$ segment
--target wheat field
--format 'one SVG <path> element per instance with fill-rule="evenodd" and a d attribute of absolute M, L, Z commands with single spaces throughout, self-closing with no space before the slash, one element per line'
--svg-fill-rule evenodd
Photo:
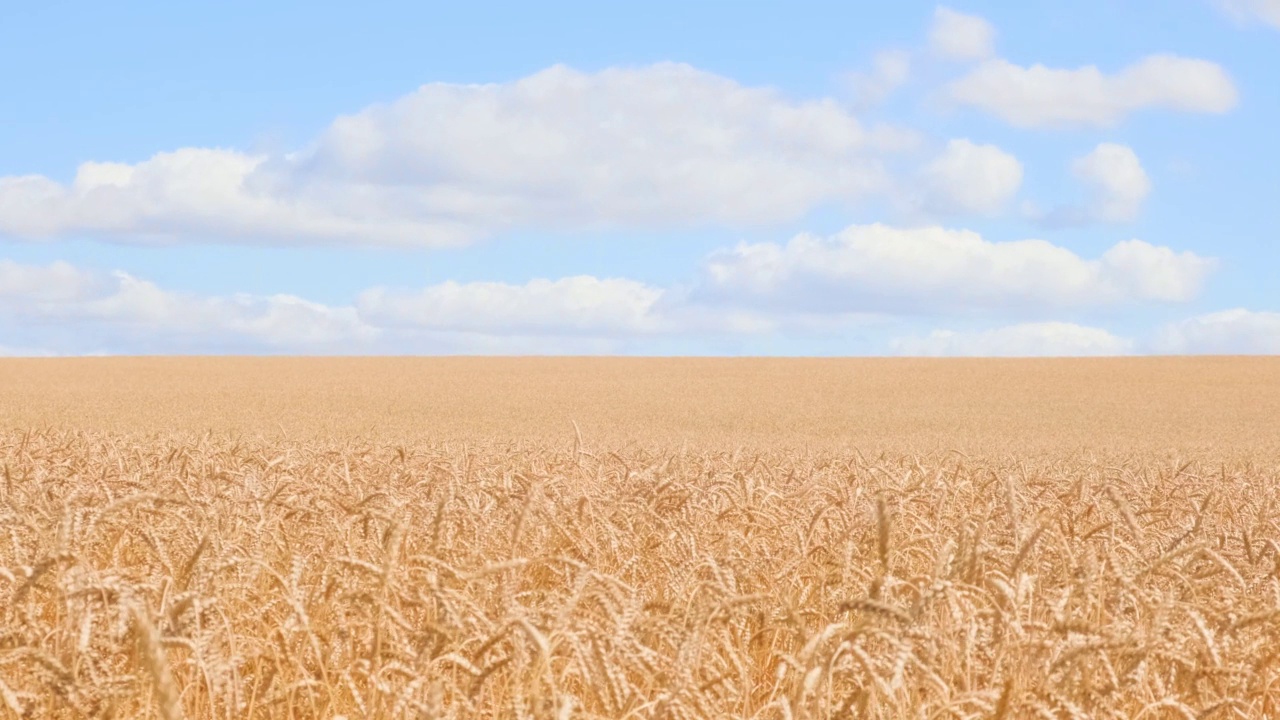
<path fill-rule="evenodd" d="M 967 718 L 1280 718 L 1280 358 L 990 360 L 89 358 L 0 362 L 0 716 L 85 718 Z"/>

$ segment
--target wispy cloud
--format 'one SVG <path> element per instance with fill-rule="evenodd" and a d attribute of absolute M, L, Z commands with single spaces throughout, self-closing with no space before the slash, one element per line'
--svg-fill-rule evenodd
<path fill-rule="evenodd" d="M 1247 21 L 1256 21 L 1264 23 L 1276 28 L 1280 28 L 1280 0 L 1217 0 L 1219 6 L 1236 18 Z"/>

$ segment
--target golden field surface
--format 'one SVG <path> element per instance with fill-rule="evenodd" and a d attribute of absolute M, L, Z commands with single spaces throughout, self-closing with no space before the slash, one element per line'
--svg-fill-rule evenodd
<path fill-rule="evenodd" d="M 1280 358 L 1164 358 L 1085 360 L 91 358 L 0 362 L 0 717 L 379 718 L 1280 717 Z"/>
<path fill-rule="evenodd" d="M 723 450 L 741 445 L 764 449 L 819 447 L 873 451 L 956 450 L 987 453 L 1072 452 L 1084 448 L 1122 451 L 1188 449 L 1252 454 L 1280 441 L 1275 431 L 1280 410 L 1280 357 L 1232 358 L 1144 358 L 1076 360 L 905 359 L 383 358 L 120 358 L 0 359 L 0 428 L 74 428 L 139 435 L 180 432 L 311 439 L 363 437 L 410 444 L 490 439 L 564 445 L 577 422 L 586 440 L 606 448 L 704 445 Z"/>

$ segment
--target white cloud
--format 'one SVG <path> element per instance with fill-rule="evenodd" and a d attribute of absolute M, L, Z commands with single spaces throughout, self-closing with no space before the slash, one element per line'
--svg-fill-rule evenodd
<path fill-rule="evenodd" d="M 537 279 L 521 285 L 495 282 L 456 283 L 451 281 L 414 291 L 396 291 L 375 287 L 361 294 L 356 303 L 362 318 L 382 326 L 408 327 L 438 331 L 458 331 L 491 333 L 614 334 L 652 333 L 662 329 L 664 324 L 657 308 L 664 290 L 626 279 L 601 279 L 590 276 L 576 276 L 555 280 Z"/>
<path fill-rule="evenodd" d="M 330 178 L 378 187 L 407 187 L 431 191 L 423 200 L 430 210 L 485 223 L 495 212 L 508 221 L 559 223 L 769 222 L 792 218 L 823 201 L 856 199 L 880 188 L 885 177 L 875 156 L 879 138 L 831 99 L 791 102 L 772 89 L 743 87 L 731 80 L 684 65 L 666 63 L 638 69 L 616 68 L 589 75 L 559 65 L 511 84 L 474 86 L 430 84 L 388 106 L 376 106 L 336 121 L 315 146 L 290 165 L 303 181 Z"/>
<path fill-rule="evenodd" d="M 521 284 L 493 282 L 447 282 L 416 290 L 373 288 L 361 294 L 355 303 L 362 319 L 378 327 L 409 329 L 417 331 L 504 334 L 635 336 L 697 332 L 727 333 L 760 332 L 772 329 L 773 324 L 758 313 L 725 308 L 705 308 L 685 303 L 684 291 L 654 287 L 630 279 L 574 276 L 555 280 L 537 279 Z"/>
<path fill-rule="evenodd" d="M 365 243 L 434 246 L 459 244 L 514 226 L 572 229 L 768 224 L 793 219 L 824 203 L 850 203 L 887 190 L 888 180 L 880 156 L 913 141 L 905 132 L 867 127 L 832 99 L 792 101 L 771 88 L 743 86 L 729 79 L 680 64 L 666 63 L 640 68 L 614 68 L 588 74 L 559 65 L 513 82 L 483 85 L 428 84 L 393 102 L 339 118 L 308 148 L 286 156 L 265 157 L 228 150 L 190 148 L 161 154 L 138 164 L 84 163 L 68 185 L 42 176 L 0 177 L 0 234 L 37 238 L 82 234 L 131 239 Z"/>
<path fill-rule="evenodd" d="M 924 337 L 905 337 L 892 340 L 890 346 L 894 354 L 912 356 L 979 356 L 1002 357 L 1065 356 L 1113 356 L 1133 353 L 1134 344 L 1103 329 L 1064 322 L 1042 322 L 1021 324 L 973 333 L 937 330 Z"/>
<path fill-rule="evenodd" d="M 1089 186 L 1093 194 L 1092 215 L 1100 220 L 1119 222 L 1136 219 L 1151 188 L 1151 183 L 1136 153 L 1128 146 L 1112 143 L 1101 143 L 1093 151 L 1073 161 L 1071 168 L 1073 175 Z"/>
<path fill-rule="evenodd" d="M 1219 0 L 1219 5 L 1225 9 L 1231 14 L 1241 20 L 1254 20 L 1263 22 L 1280 29 L 1280 0 Z"/>
<path fill-rule="evenodd" d="M 253 187 L 259 169 L 268 158 L 227 150 L 190 148 L 159 154 L 138 164 L 82 163 L 71 183 L 66 185 L 38 176 L 0 178 L 0 234 L 37 238 L 83 233 L 150 241 L 265 240 L 286 243 L 298 241 L 414 243 L 437 245 L 455 244 L 465 238 L 467 229 L 447 219 L 411 219 L 390 213 L 357 215 L 297 196 L 264 192 Z"/>
<path fill-rule="evenodd" d="M 0 337 L 7 337 L 6 330 L 61 337 L 78 352 L 104 347 L 109 351 L 203 352 L 268 351 L 363 353 L 416 351 L 443 352 L 604 352 L 631 338 L 727 335 L 770 331 L 776 325 L 760 313 L 730 308 L 705 308 L 684 303 L 683 291 L 649 286 L 632 280 L 576 276 L 556 280 L 536 279 L 523 284 L 488 282 L 448 282 L 415 290 L 370 288 L 351 305 L 328 305 L 285 294 L 205 296 L 170 291 L 124 272 L 98 273 L 59 263 L 43 266 L 0 261 Z"/>
<path fill-rule="evenodd" d="M 350 344 L 363 345 L 377 338 L 378 331 L 360 321 L 354 308 L 330 307 L 288 295 L 204 297 L 165 290 L 150 282 L 122 272 L 96 273 L 61 263 L 42 266 L 0 261 L 0 322 L 10 322 L 28 330 L 38 324 L 60 327 L 93 328 L 119 341 L 158 343 L 164 347 L 185 347 L 190 343 L 243 343 L 260 348 L 339 349 Z"/>
<path fill-rule="evenodd" d="M 964 213 L 993 214 L 1003 208 L 1019 189 L 1023 176 L 1023 167 L 1017 158 L 993 145 L 976 144 L 966 139 L 954 139 L 949 142 L 944 152 L 925 168 L 922 176 L 923 206 L 930 211 L 943 214 Z"/>
<path fill-rule="evenodd" d="M 991 24 L 981 17 L 961 13 L 939 5 L 935 11 L 932 26 L 929 33 L 929 46 L 934 54 L 945 59 L 959 61 L 986 59 L 994 54 L 995 31 Z"/>
<path fill-rule="evenodd" d="M 1070 165 L 1071 174 L 1086 187 L 1089 196 L 1087 204 L 1058 207 L 1047 212 L 1038 209 L 1032 203 L 1026 206 L 1026 217 L 1049 226 L 1072 226 L 1099 222 L 1106 223 L 1119 223 L 1133 221 L 1140 215 L 1142 207 L 1151 190 L 1151 181 L 1135 152 L 1125 144 L 1101 143 L 1090 152 L 1073 160 Z"/>
<path fill-rule="evenodd" d="M 19 347 L 15 347 L 0 345 L 0 357 L 17 358 L 50 357 L 55 355 L 47 350 Z"/>
<path fill-rule="evenodd" d="M 711 259 L 703 288 L 656 287 L 628 279 L 580 276 L 523 283 L 449 282 L 414 290 L 371 288 L 350 305 L 327 305 L 288 295 L 203 296 L 173 292 L 123 272 L 99 273 L 60 263 L 42 266 L 0 262 L 0 355 L 172 352 L 407 353 L 601 353 L 650 352 L 655 342 L 774 333 L 831 334 L 870 322 L 884 329 L 886 320 L 905 314 L 935 315 L 984 309 L 1011 314 L 1148 299 L 1181 300 L 1193 294 L 1209 261 L 1134 241 L 1118 244 L 1097 260 L 1087 261 L 1040 241 L 990 243 L 971 233 L 933 228 L 901 230 L 873 226 L 851 228 L 833 239 L 796 238 L 785 247 L 742 246 Z M 922 337 L 900 337 L 890 343 L 894 353 L 915 355 L 1062 355 L 1117 354 L 1133 351 L 1133 344 L 1099 329 L 1058 322 L 1032 322 L 976 333 L 939 330 Z M 1196 317 L 1164 328 L 1143 347 L 1163 352 L 1280 352 L 1280 314 L 1235 310 Z"/>
<path fill-rule="evenodd" d="M 101 293 L 104 286 L 103 279 L 64 262 L 57 262 L 44 266 L 34 266 L 21 264 L 5 259 L 0 259 L 0 305 L 8 303 L 54 303 L 78 301 Z"/>
<path fill-rule="evenodd" d="M 1197 297 L 1207 276 L 1216 266 L 1216 260 L 1200 256 L 1190 251 L 1178 252 L 1163 246 L 1154 246 L 1140 240 L 1133 239 L 1118 243 L 1107 250 L 1093 266 L 1098 269 L 1101 289 L 1104 293 L 1108 289 L 1128 298 L 1164 302 L 1185 302 Z"/>
<path fill-rule="evenodd" d="M 909 80 L 911 71 L 911 54 L 901 50 L 885 50 L 874 55 L 871 71 L 867 72 L 851 73 L 849 77 L 849 84 L 854 96 L 855 108 L 864 109 L 878 105 L 886 99 L 891 93 Z"/>
<path fill-rule="evenodd" d="M 1156 352 L 1168 354 L 1280 354 L 1280 313 L 1256 311 L 1238 308 L 1200 315 L 1162 327 L 1155 335 L 1152 346 Z"/>
<path fill-rule="evenodd" d="M 947 88 L 948 98 L 959 104 L 979 108 L 1019 127 L 1066 126 L 1114 126 L 1134 111 L 1150 108 L 1202 113 L 1226 113 L 1237 103 L 1237 92 L 1231 78 L 1223 68 L 1212 62 L 1166 54 L 1148 56 L 1114 74 L 1106 74 L 1093 65 L 1072 69 L 1055 69 L 1039 64 L 1024 68 L 999 58 L 987 60 Z"/>
<path fill-rule="evenodd" d="M 713 254 L 708 260 L 702 287 L 694 296 L 705 302 L 716 302 L 781 311 L 816 312 L 866 312 L 935 314 L 981 310 L 1027 311 L 1060 308 L 1109 306 L 1132 301 L 1180 302 L 1195 298 L 1215 261 L 1132 239 L 1117 244 L 1093 261 L 1042 240 L 990 242 L 973 232 L 934 227 L 899 229 L 877 224 L 850 227 L 829 238 L 803 234 L 782 245 L 774 243 L 743 244 Z"/>

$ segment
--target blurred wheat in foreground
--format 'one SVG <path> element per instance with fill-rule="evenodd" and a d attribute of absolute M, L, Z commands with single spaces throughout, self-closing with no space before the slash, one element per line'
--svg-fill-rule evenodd
<path fill-rule="evenodd" d="M 1232 466 L 1145 457 L 992 463 L 949 452 L 915 458 L 828 453 L 591 452 L 535 445 L 409 447 L 320 441 L 243 443 L 210 435 L 126 441 L 117 435 L 46 431 L 0 433 L 0 714 L 25 717 L 295 718 L 506 717 L 592 718 L 1275 717 L 1280 711 L 1280 556 L 1276 471 L 1242 462 Z"/>

